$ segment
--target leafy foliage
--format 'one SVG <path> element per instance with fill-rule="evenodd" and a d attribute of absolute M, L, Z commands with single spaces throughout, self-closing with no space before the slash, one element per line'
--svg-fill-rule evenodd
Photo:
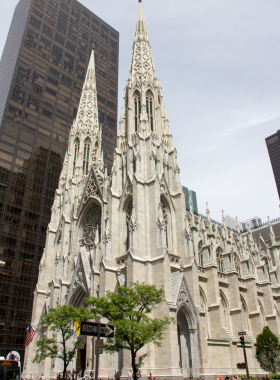
<path fill-rule="evenodd" d="M 55 308 L 50 308 L 48 314 L 43 314 L 40 324 L 43 332 L 40 338 L 36 343 L 37 347 L 33 361 L 38 363 L 47 358 L 58 358 L 64 361 L 63 379 L 65 377 L 66 369 L 69 363 L 75 356 L 77 349 L 83 345 L 80 338 L 70 343 L 69 341 L 76 332 L 74 325 L 75 321 L 85 320 L 90 318 L 90 314 L 86 308 L 82 307 L 78 309 L 69 305 L 62 306 L 58 306 Z M 49 336 L 51 331 L 55 333 L 50 338 L 45 335 L 47 331 Z"/>
<path fill-rule="evenodd" d="M 269 327 L 265 326 L 262 333 L 257 336 L 256 351 L 256 357 L 262 369 L 271 373 L 278 373 L 280 370 L 280 346 L 278 337 L 272 333 Z"/>
<path fill-rule="evenodd" d="M 131 363 L 135 380 L 137 377 L 137 372 L 148 353 L 139 355 L 139 350 L 152 341 L 156 346 L 160 346 L 165 334 L 165 330 L 170 323 L 174 322 L 173 318 L 164 317 L 161 319 L 157 318 L 153 319 L 149 315 L 155 307 L 164 301 L 164 291 L 162 288 L 158 289 L 153 285 L 149 285 L 139 282 L 131 284 L 131 287 L 124 287 L 118 286 L 116 292 L 107 292 L 105 297 L 98 298 L 92 297 L 86 301 L 93 307 L 91 311 L 96 318 L 105 317 L 115 326 L 116 330 L 114 339 L 107 339 L 105 350 L 112 353 L 124 349 L 131 351 Z"/>

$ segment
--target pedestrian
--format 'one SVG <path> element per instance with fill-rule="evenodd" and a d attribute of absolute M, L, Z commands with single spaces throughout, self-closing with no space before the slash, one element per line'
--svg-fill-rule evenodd
<path fill-rule="evenodd" d="M 132 378 L 132 369 L 130 369 L 128 373 L 128 380 L 131 380 Z"/>
<path fill-rule="evenodd" d="M 72 380 L 75 380 L 75 370 L 73 367 L 72 372 Z"/>
<path fill-rule="evenodd" d="M 137 374 L 137 380 L 141 380 L 141 372 L 140 370 Z"/>
<path fill-rule="evenodd" d="M 40 380 L 45 380 L 45 377 L 43 373 L 40 378 Z"/>
<path fill-rule="evenodd" d="M 150 372 L 149 380 L 153 380 L 153 377 L 151 373 Z"/>
<path fill-rule="evenodd" d="M 29 380 L 33 380 L 33 375 L 31 374 L 30 373 Z"/>

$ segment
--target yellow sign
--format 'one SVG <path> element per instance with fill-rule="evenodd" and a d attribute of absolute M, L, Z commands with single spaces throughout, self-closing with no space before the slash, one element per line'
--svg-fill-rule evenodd
<path fill-rule="evenodd" d="M 76 332 L 79 337 L 80 334 L 80 321 L 75 321 L 74 326 Z"/>

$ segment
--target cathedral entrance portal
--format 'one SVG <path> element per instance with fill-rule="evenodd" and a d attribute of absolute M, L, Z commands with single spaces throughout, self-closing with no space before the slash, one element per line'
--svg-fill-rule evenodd
<path fill-rule="evenodd" d="M 183 377 L 193 375 L 192 367 L 193 369 L 193 362 L 192 341 L 191 337 L 192 331 L 189 327 L 189 325 L 186 314 L 181 308 L 177 314 L 178 330 L 178 340 L 180 352 L 180 363 L 182 370 Z"/>

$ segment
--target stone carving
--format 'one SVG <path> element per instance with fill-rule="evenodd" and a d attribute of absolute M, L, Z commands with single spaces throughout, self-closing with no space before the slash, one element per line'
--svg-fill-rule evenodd
<path fill-rule="evenodd" d="M 84 284 L 84 279 L 83 270 L 81 266 L 80 266 L 77 271 L 76 278 L 76 283 L 78 283 L 82 285 Z"/>
<path fill-rule="evenodd" d="M 126 216 L 126 223 L 128 224 L 130 223 L 131 215 L 132 215 L 133 201 L 131 200 L 128 205 L 127 207 Z"/>
<path fill-rule="evenodd" d="M 83 201 L 83 203 L 87 203 L 86 202 L 89 198 L 94 196 L 99 198 L 100 200 L 102 197 L 102 193 L 101 193 L 103 185 L 103 181 L 102 177 L 98 174 L 96 176 L 94 168 L 92 168 L 89 179 L 87 184 Z"/>
<path fill-rule="evenodd" d="M 166 186 L 164 182 L 161 182 L 160 185 L 160 193 L 163 194 L 168 195 L 168 192 Z"/>
<path fill-rule="evenodd" d="M 179 293 L 178 298 L 178 304 L 181 304 L 185 302 L 188 302 L 188 298 L 187 300 L 188 296 L 186 290 L 184 287 L 182 287 Z"/>
<path fill-rule="evenodd" d="M 93 208 L 86 218 L 86 219 L 83 226 L 83 236 L 81 240 L 81 246 L 85 246 L 88 251 L 93 247 L 97 239 L 98 239 L 99 242 L 99 234 L 101 223 L 101 210 L 99 206 L 94 206 Z"/>

